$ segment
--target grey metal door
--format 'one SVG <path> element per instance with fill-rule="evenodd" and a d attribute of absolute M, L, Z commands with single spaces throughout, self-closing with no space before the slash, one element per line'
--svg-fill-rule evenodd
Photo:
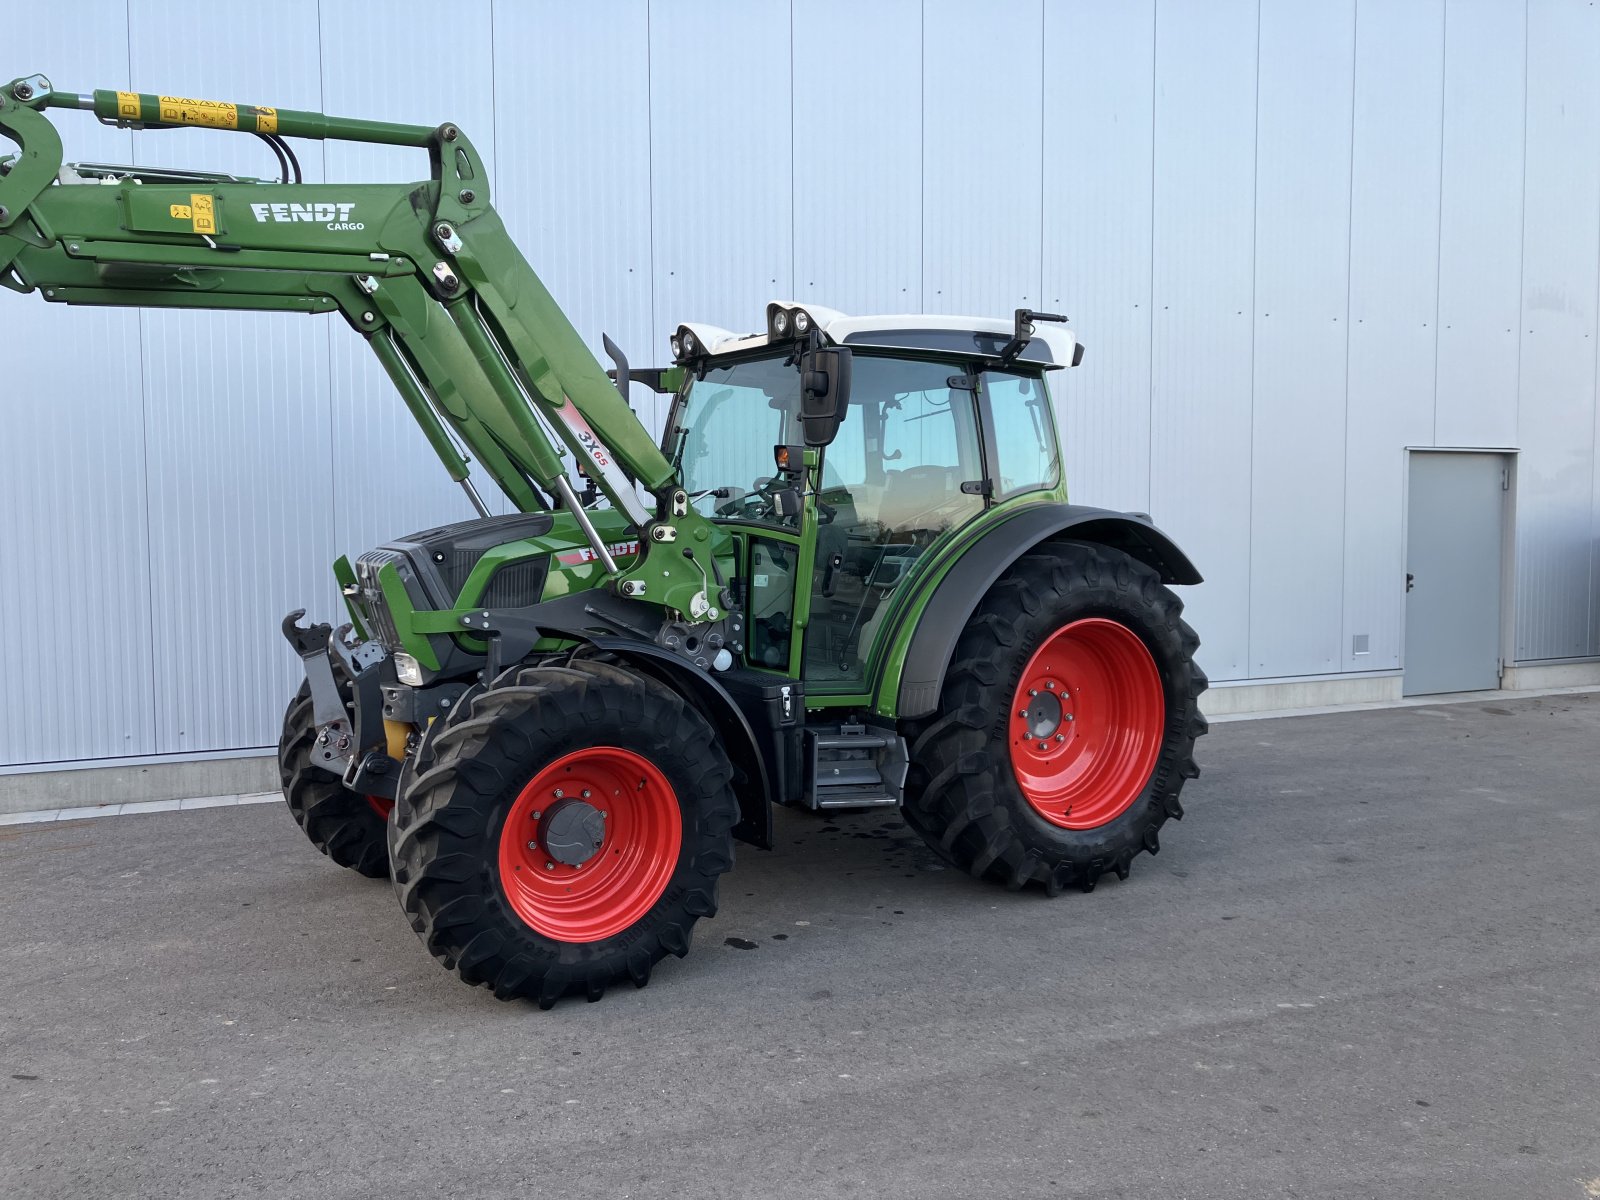
<path fill-rule="evenodd" d="M 1498 688 L 1501 628 L 1502 533 L 1507 461 L 1499 454 L 1413 451 L 1410 456 L 1403 692 L 1408 696 Z"/>

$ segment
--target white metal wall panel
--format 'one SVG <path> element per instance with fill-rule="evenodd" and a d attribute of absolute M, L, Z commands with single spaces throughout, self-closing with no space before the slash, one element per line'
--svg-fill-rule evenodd
<path fill-rule="evenodd" d="M 1522 0 L 1447 0 L 1439 282 L 1439 337 L 1434 445 L 1507 447 L 1517 445 L 1517 395 L 1524 177 L 1525 14 Z"/>
<path fill-rule="evenodd" d="M 891 0 L 865 5 L 853 0 L 795 0 L 793 11 L 795 165 L 794 180 L 794 296 L 852 313 L 894 313 L 922 311 L 923 165 L 921 47 L 922 17 L 920 0 Z"/>
<path fill-rule="evenodd" d="M 1518 525 L 1519 594 L 1516 649 L 1518 659 L 1562 658 L 1585 655 L 1591 646 L 1590 599 L 1596 386 L 1596 291 L 1600 268 L 1600 10 L 1584 0 L 1531 0 L 1528 15 L 1527 133 L 1521 341 Z"/>
<path fill-rule="evenodd" d="M 601 335 L 607 332 L 636 366 L 662 365 L 667 361 L 667 344 L 653 317 L 651 245 L 651 144 L 649 6 L 642 0 L 602 5 L 574 5 L 545 0 L 532 4 L 497 4 L 494 13 L 498 207 L 528 260 L 596 354 L 603 357 Z M 695 229 L 677 249 L 689 267 L 719 259 L 721 231 L 709 226 Z M 634 406 L 647 423 L 658 429 L 666 404 L 647 389 L 635 388 Z M 715 153 L 666 142 L 681 164 L 715 162 Z M 702 113 L 697 119 L 697 137 L 715 138 Z M 684 65 L 667 61 L 674 73 L 685 73 Z"/>
<path fill-rule="evenodd" d="M 197 25 L 152 0 L 102 0 L 38 12 L 0 78 L 46 69 L 64 89 L 118 86 L 465 127 L 492 163 L 497 206 L 532 262 L 596 351 L 605 330 L 642 366 L 662 362 L 666 332 L 685 318 L 754 330 L 773 296 L 795 295 L 847 309 L 1006 313 L 1021 303 L 1066 312 L 1089 349 L 1084 368 L 1056 376 L 1076 500 L 1152 511 L 1209 579 L 1184 597 L 1216 680 L 1399 667 L 1405 446 L 1520 446 L 1516 652 L 1522 660 L 1600 653 L 1600 524 L 1595 353 L 1600 340 L 1600 17 L 1579 0 L 1344 0 L 1329 4 L 1056 0 L 739 3 L 635 0 L 599 5 L 473 0 L 450 9 L 452 58 L 492 65 L 417 82 L 401 33 L 437 16 L 414 0 L 376 32 L 361 9 L 294 0 Z M 13 298 L 2 322 L 18 453 L 0 484 L 0 587 L 0 650 L 21 664 L 21 685 L 0 699 L 0 765 L 270 745 L 294 670 L 275 625 L 291 606 L 336 615 L 330 558 L 468 510 L 355 335 L 332 322 L 272 316 L 64 311 Z M 130 135 L 63 112 L 69 157 L 270 173 L 276 164 L 256 140 L 197 130 Z M 400 180 L 422 174 L 421 157 L 405 150 L 301 143 L 308 178 Z M 67 686 L 41 629 L 91 630 L 115 651 L 91 694 Z M 658 424 L 664 405 L 639 393 L 641 416 Z"/>
<path fill-rule="evenodd" d="M 1252 676 L 1317 674 L 1342 667 L 1342 581 L 1351 137 L 1355 0 L 1304 5 L 1295 0 L 1263 0 L 1260 26 L 1257 158 L 1253 494 L 1260 499 L 1252 513 L 1250 665 Z"/>
<path fill-rule="evenodd" d="M 152 666 L 138 315 L 114 310 L 74 310 L 0 292 L 0 354 L 4 360 L 5 469 L 0 472 L 0 651 L 12 674 L 11 685 L 0 690 L 0 765 L 151 753 L 156 742 L 150 692 Z M 41 71 L 59 88 L 80 91 L 127 87 L 126 14 L 124 0 L 99 0 L 91 5 L 47 8 L 27 14 L 27 36 L 4 49 L 4 80 Z M 63 113 L 58 123 L 68 160 L 129 162 L 131 135 L 99 124 L 91 115 Z M 100 656 L 91 683 L 69 668 L 69 656 L 88 645 Z M 93 25 L 104 35 L 87 41 L 82 31 Z M 14 144 L 0 138 L 0 156 L 11 152 Z"/>
<path fill-rule="evenodd" d="M 1142 512 L 1150 507 L 1151 225 L 1153 200 L 1155 0 L 1135 0 L 1116 6 L 1073 0 L 1047 5 L 1044 15 L 1043 308 L 1067 315 L 1087 351 L 1080 369 L 1050 378 L 1061 414 L 1069 483 L 1075 501 Z"/>
<path fill-rule="evenodd" d="M 1215 5 L 1159 5 L 1156 13 L 1151 450 L 1151 514 L 1189 553 L 1208 582 L 1184 593 L 1191 623 L 1202 635 L 1201 664 L 1214 679 L 1239 679 L 1247 673 L 1249 624 L 1253 266 L 1257 40 L 1257 12 L 1254 0 L 1230 0 Z"/>
<path fill-rule="evenodd" d="M 295 686 L 298 664 L 276 630 L 284 613 L 295 607 L 325 607 L 333 593 L 326 565 L 334 558 L 327 331 L 314 320 L 284 314 L 143 312 L 157 750 L 170 753 L 272 744 L 284 701 Z M 176 21 L 169 5 L 140 0 L 130 7 L 131 71 L 136 88 L 321 110 L 317 6 L 309 2 L 234 10 L 227 22 Z M 138 159 L 261 172 L 259 142 L 238 135 L 184 130 L 146 133 L 135 140 Z M 320 155 L 304 155 L 307 179 L 321 178 Z"/>
<path fill-rule="evenodd" d="M 409 532 L 476 514 L 462 490 L 449 477 L 368 346 L 339 315 L 319 321 L 329 340 L 329 390 L 333 451 L 330 466 L 336 550 L 355 557 L 366 549 Z M 495 113 L 491 73 L 474 71 L 442 72 L 423 89 L 411 73 L 396 72 L 392 65 L 410 54 L 418 30 L 439 19 L 439 7 L 414 0 L 388 4 L 384 21 L 374 21 L 371 10 L 356 5 L 320 6 L 323 105 L 329 113 L 435 126 L 447 120 L 455 122 L 471 140 L 491 172 L 495 162 Z M 328 181 L 401 183 L 429 178 L 430 164 L 426 150 L 327 140 L 320 148 Z M 449 16 L 452 51 L 466 61 L 489 63 L 492 58 L 492 17 L 488 0 L 453 4 Z M 501 499 L 486 475 L 477 482 L 487 502 Z M 325 619 L 336 617 L 341 610 L 320 612 Z"/>
<path fill-rule="evenodd" d="M 925 0 L 924 9 L 923 66 L 924 308 L 931 312 L 1005 317 L 1018 307 L 1040 307 L 1042 241 L 1042 0 L 993 0 L 976 11 L 962 0 Z"/>
<path fill-rule="evenodd" d="M 1403 446 L 1431 444 L 1436 361 L 1440 145 L 1443 96 L 1444 0 L 1407 0 L 1403 3 L 1362 3 L 1357 11 L 1351 201 L 1350 302 L 1345 480 L 1343 668 L 1352 671 L 1392 669 L 1400 665 L 1403 616 L 1404 545 L 1400 515 L 1405 507 Z"/>
<path fill-rule="evenodd" d="M 658 0 L 650 6 L 650 104 L 655 322 L 658 339 L 684 321 L 703 321 L 739 332 L 755 332 L 763 326 L 766 303 L 793 293 L 793 218 L 790 12 L 787 4 L 746 4 L 731 0 Z"/>

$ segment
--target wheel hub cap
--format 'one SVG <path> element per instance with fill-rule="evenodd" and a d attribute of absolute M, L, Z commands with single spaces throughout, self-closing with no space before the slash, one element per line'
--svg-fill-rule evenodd
<path fill-rule="evenodd" d="M 604 841 L 606 819 L 603 811 L 582 799 L 566 799 L 555 803 L 545 814 L 540 826 L 539 836 L 547 855 L 556 862 L 571 866 L 578 866 L 586 862 L 599 851 Z"/>
<path fill-rule="evenodd" d="M 1030 697 L 1027 707 L 1021 711 L 1021 718 L 1025 723 L 1028 736 L 1032 739 L 1046 739 L 1054 736 L 1063 724 L 1065 714 L 1061 698 L 1051 688 L 1053 681 L 1047 681 L 1047 690 L 1030 689 L 1035 693 Z"/>

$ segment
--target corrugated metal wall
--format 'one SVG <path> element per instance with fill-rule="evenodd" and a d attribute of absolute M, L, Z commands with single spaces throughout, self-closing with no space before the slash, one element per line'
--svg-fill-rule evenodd
<path fill-rule="evenodd" d="M 1519 448 L 1515 654 L 1522 662 L 1600 654 L 1600 488 L 1596 488 L 1596 349 L 1600 342 L 1600 12 L 1585 0 L 1000 0 L 831 0 L 391 3 L 382 8 L 287 0 L 195 25 L 152 0 L 98 0 L 30 11 L 25 48 L 8 43 L 0 79 L 42 69 L 67 88 L 126 86 L 428 123 L 459 120 L 493 162 L 497 204 L 532 261 L 596 347 L 603 329 L 644 363 L 679 319 L 755 328 L 768 298 L 793 295 L 852 311 L 1007 312 L 1024 303 L 1067 312 L 1090 351 L 1084 367 L 1058 380 L 1077 499 L 1153 512 L 1209 575 L 1188 598 L 1208 671 L 1219 681 L 1389 670 L 1401 665 L 1404 446 Z M 469 512 L 363 350 L 339 324 L 284 317 L 72 311 L 11 298 L 0 321 L 7 471 L 0 473 L 0 642 L 11 684 L 0 692 L 0 766 L 269 746 L 295 671 L 275 627 L 289 607 L 335 612 L 326 563 L 396 533 Z M 263 171 L 260 146 L 200 131 L 134 135 L 63 114 L 69 157 Z M 418 171 L 407 151 L 332 144 L 301 147 L 310 178 L 405 179 Z M 449 47 L 437 64 L 415 59 L 418 36 Z"/>

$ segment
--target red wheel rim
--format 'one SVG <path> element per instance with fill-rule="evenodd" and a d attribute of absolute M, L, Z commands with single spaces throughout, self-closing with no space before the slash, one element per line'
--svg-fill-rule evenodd
<path fill-rule="evenodd" d="M 1101 827 L 1124 813 L 1143 791 L 1155 767 L 1163 739 L 1166 700 L 1155 662 L 1145 643 L 1130 628 L 1110 619 L 1090 618 L 1070 622 L 1045 639 L 1024 667 L 1009 716 L 1008 735 L 1011 766 L 1025 799 L 1040 816 L 1058 827 L 1080 830 Z"/>
<path fill-rule="evenodd" d="M 381 820 L 387 821 L 393 809 L 395 801 L 391 798 L 368 794 L 365 797 L 369 805 Z"/>
<path fill-rule="evenodd" d="M 674 790 L 656 766 L 638 754 L 616 747 L 592 747 L 566 754 L 537 773 L 521 791 L 507 815 L 500 837 L 498 865 L 502 890 L 512 910 L 538 933 L 564 942 L 592 942 L 615 935 L 639 921 L 659 899 L 676 868 L 682 839 L 682 819 Z M 591 856 L 573 865 L 560 860 L 546 843 L 561 805 L 585 807 L 601 814 L 603 829 Z"/>

